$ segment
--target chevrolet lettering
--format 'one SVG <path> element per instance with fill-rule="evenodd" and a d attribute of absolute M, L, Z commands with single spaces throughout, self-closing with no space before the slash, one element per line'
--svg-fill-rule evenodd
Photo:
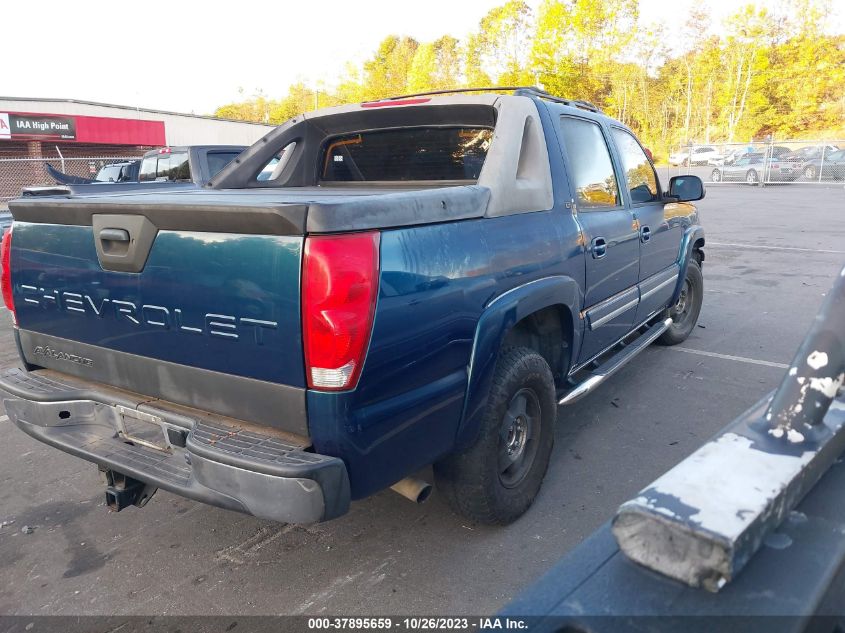
<path fill-rule="evenodd" d="M 20 292 L 24 302 L 46 308 L 54 307 L 68 312 L 85 314 L 102 318 L 113 318 L 136 325 L 144 325 L 194 334 L 205 334 L 236 341 L 244 336 L 261 346 L 264 342 L 264 336 L 262 331 L 266 329 L 275 330 L 278 326 L 277 322 L 267 320 L 212 313 L 199 314 L 195 319 L 184 315 L 182 309 L 145 304 L 138 305 L 133 302 L 102 297 L 95 299 L 87 294 L 55 290 L 50 291 L 21 283 Z"/>

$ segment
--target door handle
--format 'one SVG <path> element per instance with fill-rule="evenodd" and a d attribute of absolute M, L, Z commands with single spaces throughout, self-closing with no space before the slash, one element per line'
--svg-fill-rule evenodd
<path fill-rule="evenodd" d="M 641 240 L 644 243 L 649 242 L 651 233 L 649 226 L 643 226 L 640 230 L 640 234 Z"/>
<path fill-rule="evenodd" d="M 591 242 L 591 247 L 592 257 L 596 259 L 604 257 L 607 253 L 607 244 L 606 240 L 602 237 L 595 237 Z"/>
<path fill-rule="evenodd" d="M 130 240 L 129 232 L 125 229 L 111 228 L 105 228 L 100 230 L 99 235 L 100 240 L 104 241 L 125 242 L 129 242 Z"/>

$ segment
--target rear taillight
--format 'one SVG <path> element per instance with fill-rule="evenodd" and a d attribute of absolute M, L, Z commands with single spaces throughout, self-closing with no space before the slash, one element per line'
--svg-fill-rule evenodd
<path fill-rule="evenodd" d="M 306 238 L 303 262 L 302 289 L 302 318 L 304 353 L 308 386 L 313 389 L 328 391 L 351 389 L 356 386 L 366 354 L 372 328 L 378 287 L 379 263 L 379 232 L 368 232 L 338 236 L 313 236 Z"/>
<path fill-rule="evenodd" d="M 11 252 L 12 228 L 10 227 L 3 235 L 0 245 L 0 283 L 2 290 L 3 300 L 6 307 L 11 313 L 14 324 L 17 325 L 17 321 L 13 298 L 11 276 L 10 256 Z"/>

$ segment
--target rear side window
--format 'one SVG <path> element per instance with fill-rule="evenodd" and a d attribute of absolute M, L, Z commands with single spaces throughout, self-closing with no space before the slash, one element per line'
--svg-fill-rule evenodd
<path fill-rule="evenodd" d="M 157 164 L 158 160 L 158 156 L 151 156 L 143 159 L 139 172 L 139 180 L 143 182 L 150 181 L 155 181 L 156 177 Z"/>
<path fill-rule="evenodd" d="M 157 178 L 159 180 L 177 181 L 184 180 L 190 180 L 190 171 L 187 153 L 172 153 L 166 168 L 163 168 L 161 159 L 159 159 L 159 164 Z"/>
<path fill-rule="evenodd" d="M 612 133 L 619 151 L 625 173 L 626 183 L 631 196 L 631 200 L 635 204 L 655 201 L 659 199 L 657 181 L 653 166 L 637 141 L 629 132 L 613 127 Z"/>
<path fill-rule="evenodd" d="M 568 156 L 572 182 L 575 189 L 579 208 L 594 209 L 605 209 L 614 208 L 620 205 L 619 189 L 606 141 L 598 124 L 587 120 L 570 117 L 561 117 L 561 129 L 565 148 Z"/>
<path fill-rule="evenodd" d="M 239 152 L 207 152 L 207 161 L 209 172 L 209 177 L 213 177 L 225 167 L 230 162 L 239 155 Z"/>
<path fill-rule="evenodd" d="M 320 166 L 322 182 L 461 180 L 478 180 L 494 132 L 488 128 L 446 127 L 419 127 L 362 132 L 334 137 L 325 143 Z"/>

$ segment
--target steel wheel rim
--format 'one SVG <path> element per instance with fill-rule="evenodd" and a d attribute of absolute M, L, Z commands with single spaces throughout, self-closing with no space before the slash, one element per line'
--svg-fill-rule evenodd
<path fill-rule="evenodd" d="M 751 184 L 756 183 L 756 174 L 753 172 L 749 172 L 746 179 L 747 183 Z"/>
<path fill-rule="evenodd" d="M 497 467 L 500 481 L 505 488 L 513 488 L 523 481 L 530 470 L 536 456 L 541 422 L 541 410 L 539 398 L 533 389 L 525 387 L 517 391 L 511 399 L 503 416 L 499 435 Z"/>
<path fill-rule="evenodd" d="M 685 278 L 683 287 L 678 300 L 671 310 L 670 315 L 674 325 L 682 325 L 687 318 L 691 310 L 692 302 L 692 288 L 689 280 Z"/>

